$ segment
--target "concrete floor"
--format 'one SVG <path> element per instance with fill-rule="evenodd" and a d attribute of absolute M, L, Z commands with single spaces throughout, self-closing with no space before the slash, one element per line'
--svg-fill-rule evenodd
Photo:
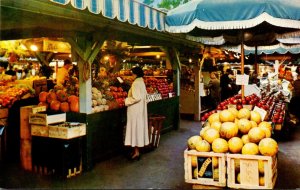
<path fill-rule="evenodd" d="M 44 176 L 29 172 L 22 171 L 17 164 L 9 164 L 5 163 L 0 165 L 0 188 L 36 188 L 79 189 L 192 189 L 192 185 L 185 183 L 184 178 L 183 157 L 183 153 L 186 148 L 186 141 L 191 136 L 199 133 L 201 123 L 187 120 L 181 120 L 181 128 L 162 135 L 159 147 L 153 151 L 143 154 L 140 161 L 129 161 L 121 154 L 111 159 L 97 163 L 92 170 L 70 179 L 59 179 L 49 176 Z M 280 150 L 278 156 L 278 176 L 275 188 L 284 189 L 294 189 L 300 187 L 300 130 L 299 126 L 292 134 L 288 141 L 279 141 Z"/>

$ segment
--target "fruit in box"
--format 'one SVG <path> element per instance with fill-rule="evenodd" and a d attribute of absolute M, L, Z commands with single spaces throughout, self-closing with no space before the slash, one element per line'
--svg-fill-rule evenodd
<path fill-rule="evenodd" d="M 68 102 L 62 102 L 60 106 L 60 110 L 63 112 L 69 112 L 70 111 L 70 107 Z"/>
<path fill-rule="evenodd" d="M 211 148 L 210 143 L 209 144 L 206 140 L 203 140 L 199 141 L 196 145 L 196 150 L 202 152 L 209 152 Z"/>
<path fill-rule="evenodd" d="M 46 102 L 47 100 L 47 98 L 48 92 L 42 91 L 41 93 L 40 91 L 39 98 L 39 102 Z"/>
<path fill-rule="evenodd" d="M 219 114 L 220 122 L 232 122 L 235 120 L 235 116 L 232 114 L 233 113 L 227 110 L 222 110 Z"/>
<path fill-rule="evenodd" d="M 216 139 L 220 137 L 219 132 L 219 131 L 213 128 L 210 128 L 206 130 L 203 135 L 203 139 L 210 143 L 211 143 Z"/>
<path fill-rule="evenodd" d="M 49 105 L 52 101 L 57 99 L 56 93 L 53 91 L 49 91 L 49 93 L 47 95 L 47 103 L 49 103 Z"/>
<path fill-rule="evenodd" d="M 277 154 L 278 150 L 278 145 L 276 141 L 274 139 L 270 138 L 266 138 L 262 139 L 259 143 L 259 147 L 258 147 L 261 154 L 267 156 L 273 156 Z"/>
<path fill-rule="evenodd" d="M 249 120 L 247 119 L 242 119 L 238 120 L 237 124 L 240 132 L 244 134 L 247 134 L 252 127 L 252 126 Z"/>
<path fill-rule="evenodd" d="M 59 111 L 60 109 L 60 103 L 61 105 L 60 101 L 56 100 L 52 100 L 54 101 L 51 101 L 50 105 L 50 109 L 54 111 Z"/>
<path fill-rule="evenodd" d="M 229 139 L 233 137 L 237 136 L 238 132 L 238 128 L 237 124 L 236 124 L 232 122 L 225 122 L 223 123 L 222 124 L 220 130 L 220 135 L 222 138 Z"/>
<path fill-rule="evenodd" d="M 250 142 L 251 143 L 247 143 L 243 146 L 242 150 L 242 154 L 252 155 L 256 155 L 259 154 L 259 150 L 257 144 Z"/>
<path fill-rule="evenodd" d="M 199 136 L 197 135 L 194 136 L 190 137 L 188 140 L 188 145 L 189 149 L 195 149 L 196 148 L 196 144 L 203 139 Z"/>
<path fill-rule="evenodd" d="M 219 138 L 215 139 L 212 143 L 212 150 L 217 153 L 226 153 L 228 150 L 228 145 L 227 141 L 221 138 Z"/>
<path fill-rule="evenodd" d="M 242 118 L 246 119 L 249 119 L 251 115 L 251 114 L 250 110 L 246 108 L 243 108 L 239 110 L 238 113 L 237 117 L 240 119 L 244 119 Z"/>
<path fill-rule="evenodd" d="M 232 153 L 240 153 L 244 144 L 243 143 L 242 139 L 238 137 L 235 137 L 231 138 L 228 142 L 229 151 Z"/>
<path fill-rule="evenodd" d="M 255 127 L 251 129 L 250 130 L 248 134 L 249 138 L 249 141 L 255 143 L 259 143 L 261 139 L 262 141 L 263 137 L 264 139 L 266 135 L 265 133 L 262 129 L 258 127 Z"/>

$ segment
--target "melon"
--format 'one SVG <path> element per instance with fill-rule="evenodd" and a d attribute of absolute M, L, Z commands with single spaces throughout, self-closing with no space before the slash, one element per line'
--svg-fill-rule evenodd
<path fill-rule="evenodd" d="M 211 127 L 207 126 L 203 128 L 199 131 L 201 132 L 199 133 L 202 138 L 203 138 L 205 131 L 209 129 Z"/>
<path fill-rule="evenodd" d="M 191 150 L 196 148 L 196 144 L 203 139 L 199 136 L 197 135 L 194 136 L 190 137 L 187 142 L 188 144 L 188 148 Z"/>
<path fill-rule="evenodd" d="M 261 128 L 265 133 L 265 137 L 267 138 L 271 137 L 271 132 L 267 127 L 263 126 L 262 126 L 258 128 Z"/>
<path fill-rule="evenodd" d="M 247 119 L 242 118 L 242 119 L 239 120 L 237 124 L 240 132 L 244 134 L 247 134 L 252 127 L 251 122 Z"/>
<path fill-rule="evenodd" d="M 253 127 L 255 128 L 250 129 L 248 134 L 249 140 L 250 142 L 255 143 L 259 143 L 261 139 L 262 141 L 263 137 L 264 139 L 266 135 L 264 131 L 264 130 L 258 127 Z"/>
<path fill-rule="evenodd" d="M 213 128 L 210 128 L 206 130 L 203 135 L 203 139 L 205 140 L 209 143 L 211 143 L 216 139 L 220 137 L 219 132 L 218 130 L 217 132 L 217 130 Z"/>
<path fill-rule="evenodd" d="M 203 140 L 199 141 L 196 145 L 196 150 L 200 152 L 209 152 L 211 148 L 210 144 L 205 140 Z"/>
<path fill-rule="evenodd" d="M 251 121 L 250 119 L 250 122 L 252 126 L 251 128 L 258 127 L 258 125 L 255 121 Z"/>
<path fill-rule="evenodd" d="M 237 174 L 237 180 L 236 178 L 237 182 L 238 183 L 240 184 L 240 173 Z"/>
<path fill-rule="evenodd" d="M 218 168 L 219 164 L 219 161 L 218 157 L 212 157 L 212 162 L 213 168 Z"/>
<path fill-rule="evenodd" d="M 264 176 L 260 176 L 259 179 L 259 186 L 264 186 L 265 184 Z"/>
<path fill-rule="evenodd" d="M 222 124 L 220 121 L 215 121 L 211 123 L 210 127 L 216 129 L 218 131 L 219 131 Z"/>
<path fill-rule="evenodd" d="M 270 138 L 265 138 L 260 141 L 258 146 L 259 150 L 260 153 L 265 156 L 273 156 L 277 154 L 278 150 L 278 145 L 276 141 L 274 139 Z"/>
<path fill-rule="evenodd" d="M 228 110 L 222 110 L 219 114 L 220 123 L 221 122 L 234 122 L 235 118 L 234 114 Z"/>
<path fill-rule="evenodd" d="M 212 144 L 212 150 L 217 153 L 226 153 L 228 150 L 228 144 L 226 140 L 221 138 L 218 138 L 214 140 Z"/>
<path fill-rule="evenodd" d="M 264 174 L 264 161 L 262 160 L 258 160 L 258 169 L 260 174 Z"/>
<path fill-rule="evenodd" d="M 191 156 L 191 163 L 192 167 L 197 167 L 197 156 Z"/>
<path fill-rule="evenodd" d="M 229 151 L 232 153 L 240 153 L 243 146 L 244 145 L 242 140 L 238 137 L 235 137 L 231 138 L 228 142 Z"/>
<path fill-rule="evenodd" d="M 251 143 L 247 143 L 243 146 L 242 150 L 242 154 L 251 155 L 255 155 L 259 154 L 259 150 L 257 144 L 253 143 L 249 142 Z"/>
<path fill-rule="evenodd" d="M 214 122 L 215 121 L 220 121 L 219 118 L 219 113 L 215 113 L 211 114 L 208 118 L 208 121 L 210 124 Z"/>
<path fill-rule="evenodd" d="M 261 120 L 262 120 L 260 114 L 256 111 L 251 111 L 250 114 L 250 120 L 254 121 L 258 124 L 260 124 Z"/>
<path fill-rule="evenodd" d="M 265 127 L 269 129 L 271 132 L 273 128 L 272 127 L 271 123 L 270 123 L 266 121 L 263 121 L 259 123 L 258 127 Z"/>
<path fill-rule="evenodd" d="M 238 113 L 237 117 L 240 119 L 250 119 L 251 114 L 249 109 L 245 108 L 243 108 L 239 110 Z"/>
<path fill-rule="evenodd" d="M 244 144 L 245 144 L 250 142 L 248 134 L 244 134 L 246 135 L 243 135 L 241 139 L 242 139 L 243 143 Z"/>
<path fill-rule="evenodd" d="M 213 170 L 213 179 L 218 181 L 219 177 L 219 169 L 217 168 Z"/>
<path fill-rule="evenodd" d="M 197 179 L 198 177 L 198 168 L 195 168 L 193 171 L 193 178 Z"/>
<path fill-rule="evenodd" d="M 222 124 L 220 128 L 220 136 L 223 138 L 229 139 L 233 137 L 237 136 L 238 132 L 238 127 L 235 123 L 231 122 L 226 122 L 222 123 Z"/>
<path fill-rule="evenodd" d="M 236 108 L 232 107 L 228 108 L 228 110 L 229 111 L 230 111 L 236 118 L 238 114 L 238 110 Z"/>

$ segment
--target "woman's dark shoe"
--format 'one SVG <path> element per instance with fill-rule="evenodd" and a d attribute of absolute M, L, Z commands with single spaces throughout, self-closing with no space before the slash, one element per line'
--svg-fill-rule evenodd
<path fill-rule="evenodd" d="M 133 156 L 129 159 L 132 161 L 139 161 L 141 156 L 139 155 L 135 155 L 137 156 Z"/>

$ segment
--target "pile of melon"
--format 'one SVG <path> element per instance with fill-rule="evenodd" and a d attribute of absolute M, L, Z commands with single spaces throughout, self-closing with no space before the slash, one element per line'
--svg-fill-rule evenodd
<path fill-rule="evenodd" d="M 271 138 L 272 128 L 272 124 L 266 121 L 263 121 L 259 113 L 245 108 L 238 110 L 235 108 L 229 108 L 216 113 L 210 115 L 207 121 L 204 126 L 201 130 L 199 135 L 192 136 L 188 140 L 188 145 L 189 149 L 194 149 L 200 152 L 208 152 L 212 151 L 218 153 L 231 153 L 251 155 L 256 155 L 273 156 L 277 154 L 278 150 L 278 145 L 276 141 Z"/>

